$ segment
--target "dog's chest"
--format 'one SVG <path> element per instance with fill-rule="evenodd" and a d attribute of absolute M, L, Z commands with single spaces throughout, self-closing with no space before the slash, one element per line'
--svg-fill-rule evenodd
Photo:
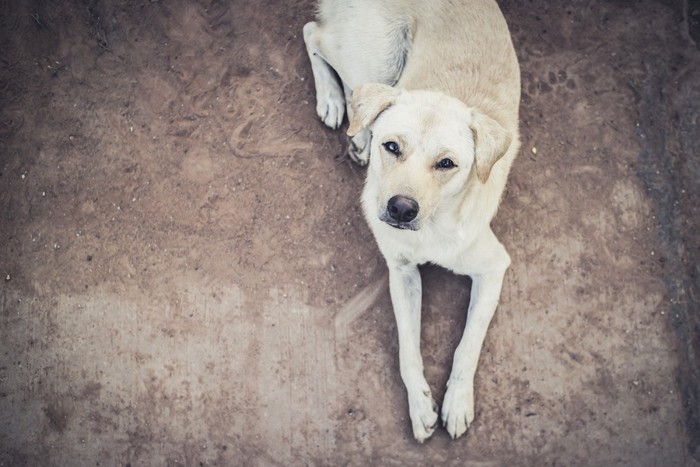
<path fill-rule="evenodd" d="M 466 240 L 456 233 L 448 234 L 441 234 L 434 232 L 408 231 L 397 231 L 390 227 L 381 225 L 375 232 L 381 250 L 385 257 L 416 264 L 432 263 L 457 272 L 465 271 L 468 247 Z"/>

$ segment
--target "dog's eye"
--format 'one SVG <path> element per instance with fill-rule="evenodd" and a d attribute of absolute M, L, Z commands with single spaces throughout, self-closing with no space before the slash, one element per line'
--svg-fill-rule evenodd
<path fill-rule="evenodd" d="M 455 164 L 451 159 L 447 158 L 444 158 L 438 162 L 437 167 L 439 169 L 451 169 L 457 166 Z"/>
<path fill-rule="evenodd" d="M 396 142 L 392 141 L 388 141 L 388 142 L 383 143 L 383 146 L 387 151 L 396 156 L 397 156 L 401 155 L 399 146 Z"/>

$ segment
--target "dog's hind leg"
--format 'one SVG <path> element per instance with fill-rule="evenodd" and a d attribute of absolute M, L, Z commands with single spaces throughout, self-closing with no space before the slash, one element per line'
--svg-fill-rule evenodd
<path fill-rule="evenodd" d="M 372 32 L 364 33 L 356 30 L 356 35 L 364 35 L 364 37 L 374 37 L 376 41 L 372 54 L 362 53 L 359 47 L 349 47 L 350 52 L 345 58 L 347 66 L 343 67 L 343 74 L 348 77 L 343 79 L 348 119 L 352 118 L 352 89 L 360 84 L 369 83 L 379 83 L 392 86 L 397 83 L 402 73 L 407 59 L 412 33 L 412 22 L 407 19 L 390 21 L 380 19 L 381 23 L 374 28 Z M 370 129 L 365 129 L 349 138 L 348 155 L 351 159 L 360 165 L 366 165 L 369 161 L 371 134 Z M 380 36 L 376 36 L 376 30 L 386 33 Z M 368 48 L 368 43 L 362 45 Z"/>
<path fill-rule="evenodd" d="M 331 128 L 336 129 L 342 124 L 345 110 L 345 101 L 344 92 L 334 71 L 323 55 L 321 48 L 321 39 L 322 31 L 316 22 L 308 22 L 303 29 L 304 39 L 311 64 L 315 87 L 317 104 L 316 109 L 318 115 L 325 124 Z"/>
<path fill-rule="evenodd" d="M 408 58 L 415 22 L 401 10 L 393 11 L 388 4 L 371 0 L 346 0 L 342 1 L 325 1 L 320 3 L 319 21 L 306 24 L 304 28 L 304 38 L 311 63 L 317 92 L 317 114 L 331 129 L 340 126 L 345 112 L 350 116 L 352 91 L 358 85 L 366 83 L 379 83 L 393 86 L 398 82 Z M 348 154 L 352 160 L 363 166 L 368 162 L 371 136 L 370 130 L 364 130 L 349 139 Z"/>

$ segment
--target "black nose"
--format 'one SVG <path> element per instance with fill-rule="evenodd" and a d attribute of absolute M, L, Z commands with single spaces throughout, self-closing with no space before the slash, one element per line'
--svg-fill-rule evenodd
<path fill-rule="evenodd" d="M 403 223 L 405 222 L 409 222 L 416 218 L 419 210 L 419 205 L 414 199 L 398 195 L 395 195 L 387 202 L 387 211 L 392 220 Z"/>

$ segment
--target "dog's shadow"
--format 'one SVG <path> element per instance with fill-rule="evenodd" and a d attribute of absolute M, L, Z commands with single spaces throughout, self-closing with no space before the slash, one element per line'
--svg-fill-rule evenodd
<path fill-rule="evenodd" d="M 422 309 L 421 346 L 425 370 L 425 376 L 432 390 L 436 400 L 442 400 L 450 373 L 455 350 L 461 339 L 464 329 L 470 297 L 471 279 L 467 276 L 457 275 L 443 268 L 432 265 L 425 265 L 420 267 L 422 279 Z"/>

